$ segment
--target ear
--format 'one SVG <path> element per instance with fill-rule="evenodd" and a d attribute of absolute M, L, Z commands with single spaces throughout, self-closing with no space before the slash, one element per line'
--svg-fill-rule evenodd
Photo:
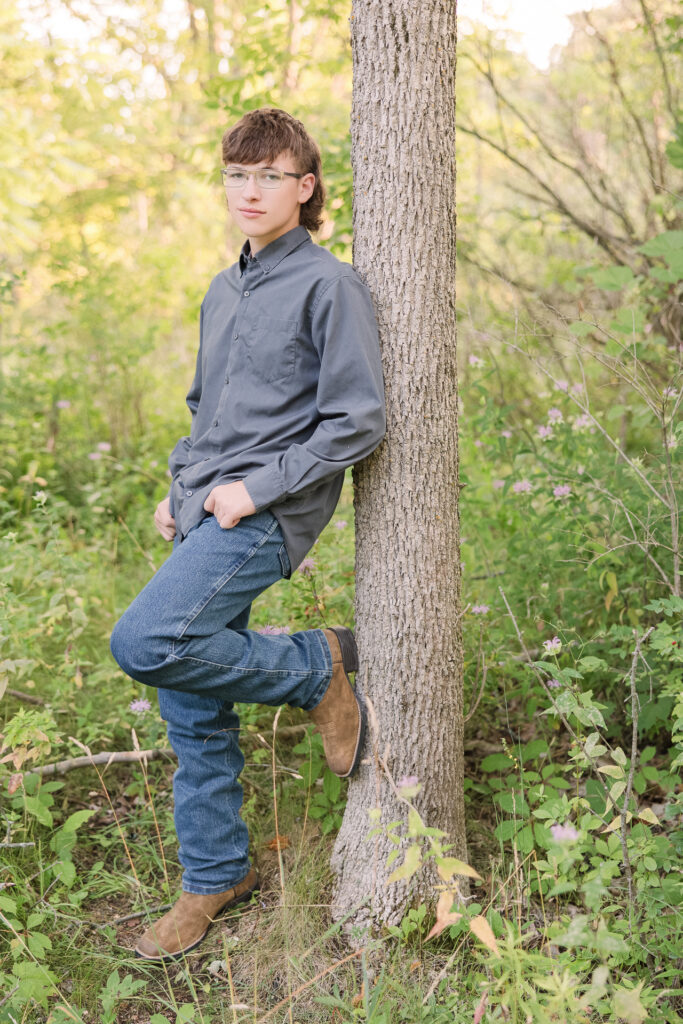
<path fill-rule="evenodd" d="M 298 181 L 298 201 L 302 204 L 308 201 L 313 193 L 315 187 L 316 179 L 314 173 L 308 173 Z"/>

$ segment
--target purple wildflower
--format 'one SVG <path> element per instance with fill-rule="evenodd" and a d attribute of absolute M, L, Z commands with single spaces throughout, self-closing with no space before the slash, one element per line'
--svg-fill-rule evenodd
<path fill-rule="evenodd" d="M 478 439 L 474 441 L 474 446 L 478 448 L 480 448 L 483 446 L 483 442 L 480 440 Z"/>
<path fill-rule="evenodd" d="M 61 399 L 56 402 L 56 408 L 61 409 L 69 409 L 71 406 L 71 402 L 66 399 Z"/>
<path fill-rule="evenodd" d="M 494 479 L 492 482 L 492 487 L 497 490 L 502 489 L 505 485 L 505 480 L 501 479 Z"/>
<path fill-rule="evenodd" d="M 408 797 L 416 796 L 419 791 L 420 787 L 418 777 L 414 775 L 404 776 L 397 782 L 397 788 L 403 797 Z"/>
<path fill-rule="evenodd" d="M 268 624 L 264 626 L 256 628 L 255 632 L 264 635 L 273 636 L 287 634 L 290 632 L 290 626 L 279 626 Z"/>
<path fill-rule="evenodd" d="M 569 842 L 577 840 L 579 837 L 579 833 L 573 825 L 563 825 L 557 824 L 550 827 L 550 831 L 553 838 L 556 842 Z"/>
<path fill-rule="evenodd" d="M 554 407 L 548 410 L 548 418 L 551 423 L 558 423 L 563 421 L 563 415 L 560 409 Z"/>
<path fill-rule="evenodd" d="M 538 436 L 543 439 L 547 439 L 553 436 L 552 426 L 546 425 L 540 425 L 537 429 Z"/>
<path fill-rule="evenodd" d="M 88 459 L 92 461 L 98 461 L 103 457 L 99 451 L 95 451 L 88 454 Z"/>
<path fill-rule="evenodd" d="M 563 498 L 567 497 L 572 493 L 570 485 L 560 485 L 555 487 L 553 491 L 553 495 L 558 498 Z"/>
<path fill-rule="evenodd" d="M 569 387 L 568 381 L 563 379 L 559 379 L 555 384 L 556 389 L 562 392 L 567 392 Z"/>
<path fill-rule="evenodd" d="M 526 493 L 532 491 L 532 485 L 528 479 L 522 479 L 524 480 L 514 482 L 512 489 L 514 493 Z"/>
<path fill-rule="evenodd" d="M 490 609 L 488 605 L 482 604 L 472 605 L 471 612 L 474 614 L 484 615 L 488 613 Z"/>
<path fill-rule="evenodd" d="M 592 426 L 592 421 L 591 417 L 587 414 L 581 414 L 580 416 L 576 417 L 573 423 L 573 429 L 578 431 L 584 429 L 588 428 Z"/>
<path fill-rule="evenodd" d="M 109 452 L 111 449 L 111 443 L 104 441 L 97 444 L 97 449 L 102 452 Z"/>
<path fill-rule="evenodd" d="M 310 577 L 317 567 L 315 561 L 311 556 L 303 559 L 298 568 L 299 572 L 306 577 Z"/>
<path fill-rule="evenodd" d="M 557 689 L 561 687 L 561 682 L 556 679 L 552 678 L 547 680 L 547 684 L 546 684 L 549 689 Z"/>
<path fill-rule="evenodd" d="M 562 647 L 562 642 L 558 636 L 554 636 L 552 639 L 543 641 L 543 646 L 547 654 L 554 654 L 559 653 Z"/>
<path fill-rule="evenodd" d="M 583 393 L 583 384 L 578 382 L 571 386 L 571 393 L 578 394 Z"/>
<path fill-rule="evenodd" d="M 511 431 L 506 429 L 501 432 L 501 436 L 504 438 L 508 439 L 512 437 L 512 433 Z"/>
<path fill-rule="evenodd" d="M 135 699 L 130 702 L 129 707 L 131 711 L 138 715 L 143 715 L 151 710 L 151 702 L 146 698 L 138 698 L 140 699 Z"/>
<path fill-rule="evenodd" d="M 476 367 L 480 367 L 484 365 L 484 361 L 476 355 L 470 355 L 468 361 L 470 366 Z"/>
<path fill-rule="evenodd" d="M 336 529 L 341 530 L 345 528 L 348 524 L 346 520 L 340 520 L 342 519 L 335 521 L 334 525 Z"/>

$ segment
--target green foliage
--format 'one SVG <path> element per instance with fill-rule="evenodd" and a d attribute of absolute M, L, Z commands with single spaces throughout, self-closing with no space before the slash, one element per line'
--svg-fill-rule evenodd
<path fill-rule="evenodd" d="M 402 787 L 407 820 L 391 824 L 393 884 L 408 886 L 425 866 L 438 881 L 432 904 L 415 905 L 370 946 L 345 979 L 323 972 L 339 960 L 338 933 L 326 920 L 300 957 L 291 953 L 290 904 L 263 912 L 232 969 L 267 944 L 263 921 L 279 920 L 284 937 L 256 1003 L 282 1000 L 285 968 L 292 989 L 320 975 L 300 1020 L 320 1020 L 321 1004 L 340 1021 L 471 1024 L 472 1020 L 674 1022 L 680 1007 L 683 697 L 683 623 L 678 526 L 681 477 L 680 279 L 683 268 L 680 192 L 683 130 L 666 90 L 679 79 L 681 15 L 665 0 L 650 30 L 638 5 L 614 5 L 580 26 L 544 76 L 480 25 L 462 36 L 459 72 L 459 270 L 464 631 L 471 756 L 466 779 L 472 868 L 452 856 L 447 836 L 424 823 L 411 804 L 416 787 Z M 156 711 L 136 715 L 128 705 L 144 694 L 110 661 L 106 640 L 116 618 L 168 552 L 152 527 L 151 511 L 166 490 L 165 455 L 188 423 L 182 395 L 192 376 L 199 302 L 206 284 L 235 256 L 242 239 L 224 231 L 218 141 L 227 124 L 259 103 L 280 104 L 302 118 L 321 144 L 329 198 L 323 243 L 350 260 L 351 214 L 349 4 L 254 2 L 191 6 L 191 18 L 166 19 L 155 0 L 82 18 L 62 4 L 35 0 L 30 9 L 11 4 L 0 14 L 0 308 L 0 429 L 0 655 L 2 824 L 0 1021 L 112 1021 L 142 1015 L 153 1024 L 254 1018 L 208 974 L 181 969 L 153 982 L 122 950 L 112 916 L 166 903 L 177 880 L 168 765 L 160 762 L 102 782 L 92 771 L 42 779 L 33 769 L 89 749 L 122 749 L 167 745 Z M 313 552 L 314 567 L 271 590 L 254 608 L 251 626 L 303 629 L 353 621 L 353 512 L 348 481 L 340 509 Z M 320 842 L 322 863 L 343 812 L 347 785 L 326 769 L 319 736 L 308 734 L 297 744 L 275 737 L 281 833 L 301 831 L 300 847 Z M 266 783 L 273 752 L 255 741 L 271 727 L 271 711 L 250 705 L 239 708 L 247 747 L 245 817 L 265 841 L 275 831 Z M 308 908 L 330 901 L 325 880 L 305 878 L 296 899 Z M 232 983 L 246 1006 L 257 984 L 239 975 Z M 472 898 L 460 901 L 458 878 L 470 878 Z"/>

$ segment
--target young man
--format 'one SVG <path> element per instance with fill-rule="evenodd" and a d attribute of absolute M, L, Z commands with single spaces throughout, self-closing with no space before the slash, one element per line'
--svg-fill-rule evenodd
<path fill-rule="evenodd" d="M 216 916 L 258 889 L 258 876 L 249 863 L 247 829 L 240 817 L 242 791 L 238 778 L 243 766 L 234 702 L 292 705 L 308 712 L 321 733 L 328 765 L 343 778 L 358 767 L 365 717 L 347 676 L 358 668 L 354 634 L 340 626 L 269 637 L 247 629 L 251 603 L 258 594 L 297 567 L 333 514 L 347 467 L 373 452 L 385 433 L 382 375 L 376 325 L 369 293 L 351 268 L 311 241 L 309 231 L 320 227 L 324 196 L 319 149 L 300 123 L 282 110 L 265 108 L 247 113 L 222 139 L 223 176 L 229 213 L 247 237 L 237 263 L 214 278 L 202 304 L 196 374 L 186 400 L 192 414 L 192 432 L 177 443 L 169 459 L 172 482 L 169 495 L 156 507 L 155 522 L 164 539 L 175 542 L 172 554 L 127 610 L 112 632 L 111 649 L 121 668 L 135 679 L 159 688 L 160 709 L 179 763 L 174 779 L 175 821 L 183 872 L 183 893 L 173 908 L 142 935 L 135 952 L 150 962 L 178 959 L 201 942 Z"/>

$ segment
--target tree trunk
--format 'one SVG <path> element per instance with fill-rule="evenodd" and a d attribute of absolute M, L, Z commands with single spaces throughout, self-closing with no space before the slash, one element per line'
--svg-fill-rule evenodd
<path fill-rule="evenodd" d="M 406 882 L 388 884 L 387 856 L 394 847 L 384 833 L 368 840 L 370 808 L 380 807 L 383 824 L 406 816 L 379 764 L 383 760 L 394 780 L 417 775 L 422 788 L 414 803 L 427 825 L 445 829 L 454 845 L 451 855 L 464 858 L 462 659 L 460 604 L 455 296 L 455 74 L 456 6 L 454 0 L 354 0 L 352 11 L 353 62 L 352 161 L 354 176 L 354 265 L 369 287 L 376 306 L 382 346 L 389 426 L 383 446 L 356 470 L 356 619 L 361 668 L 356 681 L 376 712 L 377 734 L 369 739 L 359 775 L 349 786 L 348 805 L 334 851 L 333 866 L 337 874 L 336 909 L 339 918 L 358 906 L 353 923 L 397 923 L 412 898 L 428 899 L 434 878 L 425 870 Z"/>

